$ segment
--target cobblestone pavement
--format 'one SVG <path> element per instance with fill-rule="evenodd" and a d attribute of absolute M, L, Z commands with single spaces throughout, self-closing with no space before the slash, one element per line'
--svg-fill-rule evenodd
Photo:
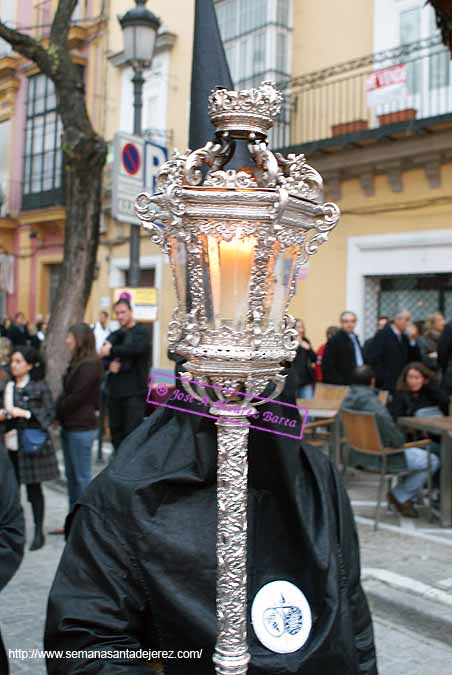
<path fill-rule="evenodd" d="M 24 650 L 41 649 L 48 592 L 64 545 L 62 537 L 47 535 L 46 546 L 39 551 L 31 553 L 27 551 L 22 566 L 12 581 L 1 594 L 0 609 L 0 622 L 7 649 L 20 649 Z M 451 546 L 425 541 L 400 533 L 382 530 L 375 534 L 368 525 L 360 525 L 363 566 L 384 568 L 441 586 L 446 577 L 452 578 L 450 568 Z M 422 626 L 414 632 L 386 615 L 374 617 L 380 675 L 451 675 L 452 649 L 441 642 L 426 638 L 422 633 Z M 46 529 L 49 530 L 62 525 L 66 512 L 66 498 L 64 487 L 46 484 Z M 11 674 L 43 675 L 46 671 L 44 661 L 38 659 L 26 660 L 12 659 Z M 29 505 L 24 502 L 27 516 L 27 539 L 31 540 L 32 530 Z"/>

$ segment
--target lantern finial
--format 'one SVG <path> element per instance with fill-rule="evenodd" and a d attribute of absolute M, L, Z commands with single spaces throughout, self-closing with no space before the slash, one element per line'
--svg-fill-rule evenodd
<path fill-rule="evenodd" d="M 247 136 L 251 132 L 261 136 L 266 137 L 280 111 L 283 98 L 281 94 L 270 81 L 265 81 L 257 88 L 235 91 L 230 91 L 223 87 L 219 87 L 212 91 L 208 101 L 208 111 L 210 120 L 219 132 L 228 131 L 231 138 Z"/>

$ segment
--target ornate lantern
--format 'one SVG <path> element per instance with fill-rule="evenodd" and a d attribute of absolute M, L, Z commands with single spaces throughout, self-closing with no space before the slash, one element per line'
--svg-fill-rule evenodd
<path fill-rule="evenodd" d="M 293 360 L 297 344 L 294 320 L 287 312 L 287 306 L 294 293 L 300 268 L 327 238 L 339 220 L 339 209 L 334 203 L 323 203 L 322 177 L 307 164 L 303 155 L 276 156 L 268 148 L 267 135 L 280 110 L 282 97 L 270 82 L 264 82 L 256 89 L 232 91 L 217 87 L 209 98 L 209 116 L 216 129 L 215 139 L 199 149 L 180 154 L 176 151 L 170 160 L 162 165 L 158 177 L 158 194 L 141 193 L 136 200 L 136 213 L 151 236 L 170 257 L 178 303 L 169 326 L 168 343 L 179 354 L 187 358 L 182 384 L 195 398 L 211 400 L 210 412 L 218 418 L 218 465 L 217 602 L 218 638 L 213 659 L 218 675 L 241 675 L 246 673 L 249 660 L 246 636 L 247 443 L 249 428 L 248 417 L 255 412 L 255 407 L 277 396 L 285 385 L 282 362 Z M 223 168 L 232 157 L 236 140 L 246 141 L 255 167 L 236 170 Z M 271 382 L 274 386 L 271 394 L 256 402 Z"/>

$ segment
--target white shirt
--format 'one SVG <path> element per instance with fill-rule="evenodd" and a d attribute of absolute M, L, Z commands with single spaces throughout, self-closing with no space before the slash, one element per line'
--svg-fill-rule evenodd
<path fill-rule="evenodd" d="M 108 324 L 104 329 L 100 323 L 101 322 L 96 322 L 93 329 L 96 345 L 96 349 L 97 353 L 100 353 L 101 348 L 111 331 Z"/>

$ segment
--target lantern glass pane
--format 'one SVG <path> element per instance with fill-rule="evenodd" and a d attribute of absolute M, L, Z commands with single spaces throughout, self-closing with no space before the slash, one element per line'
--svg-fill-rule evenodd
<path fill-rule="evenodd" d="M 169 237 L 170 254 L 170 259 L 176 291 L 178 305 L 183 314 L 190 310 L 188 308 L 187 287 L 187 259 L 185 243 L 173 237 Z"/>
<path fill-rule="evenodd" d="M 126 60 L 147 63 L 149 64 L 152 60 L 156 36 L 156 31 L 147 26 L 132 26 L 124 27 L 124 51 Z"/>
<path fill-rule="evenodd" d="M 222 240 L 212 236 L 207 236 L 204 243 L 205 261 L 204 288 L 206 303 L 206 318 L 212 328 L 218 328 L 222 325 L 226 325 L 235 330 L 243 330 L 246 326 L 247 320 L 249 288 L 254 259 L 255 238 L 238 236 L 229 241 Z"/>
<path fill-rule="evenodd" d="M 266 327 L 279 331 L 282 318 L 286 310 L 287 304 L 290 298 L 290 290 L 295 273 L 297 260 L 300 246 L 290 246 L 283 249 L 279 243 L 276 243 L 273 259 L 273 264 L 268 272 L 266 286 L 268 300 L 265 307 L 266 309 L 265 315 L 268 322 Z"/>

